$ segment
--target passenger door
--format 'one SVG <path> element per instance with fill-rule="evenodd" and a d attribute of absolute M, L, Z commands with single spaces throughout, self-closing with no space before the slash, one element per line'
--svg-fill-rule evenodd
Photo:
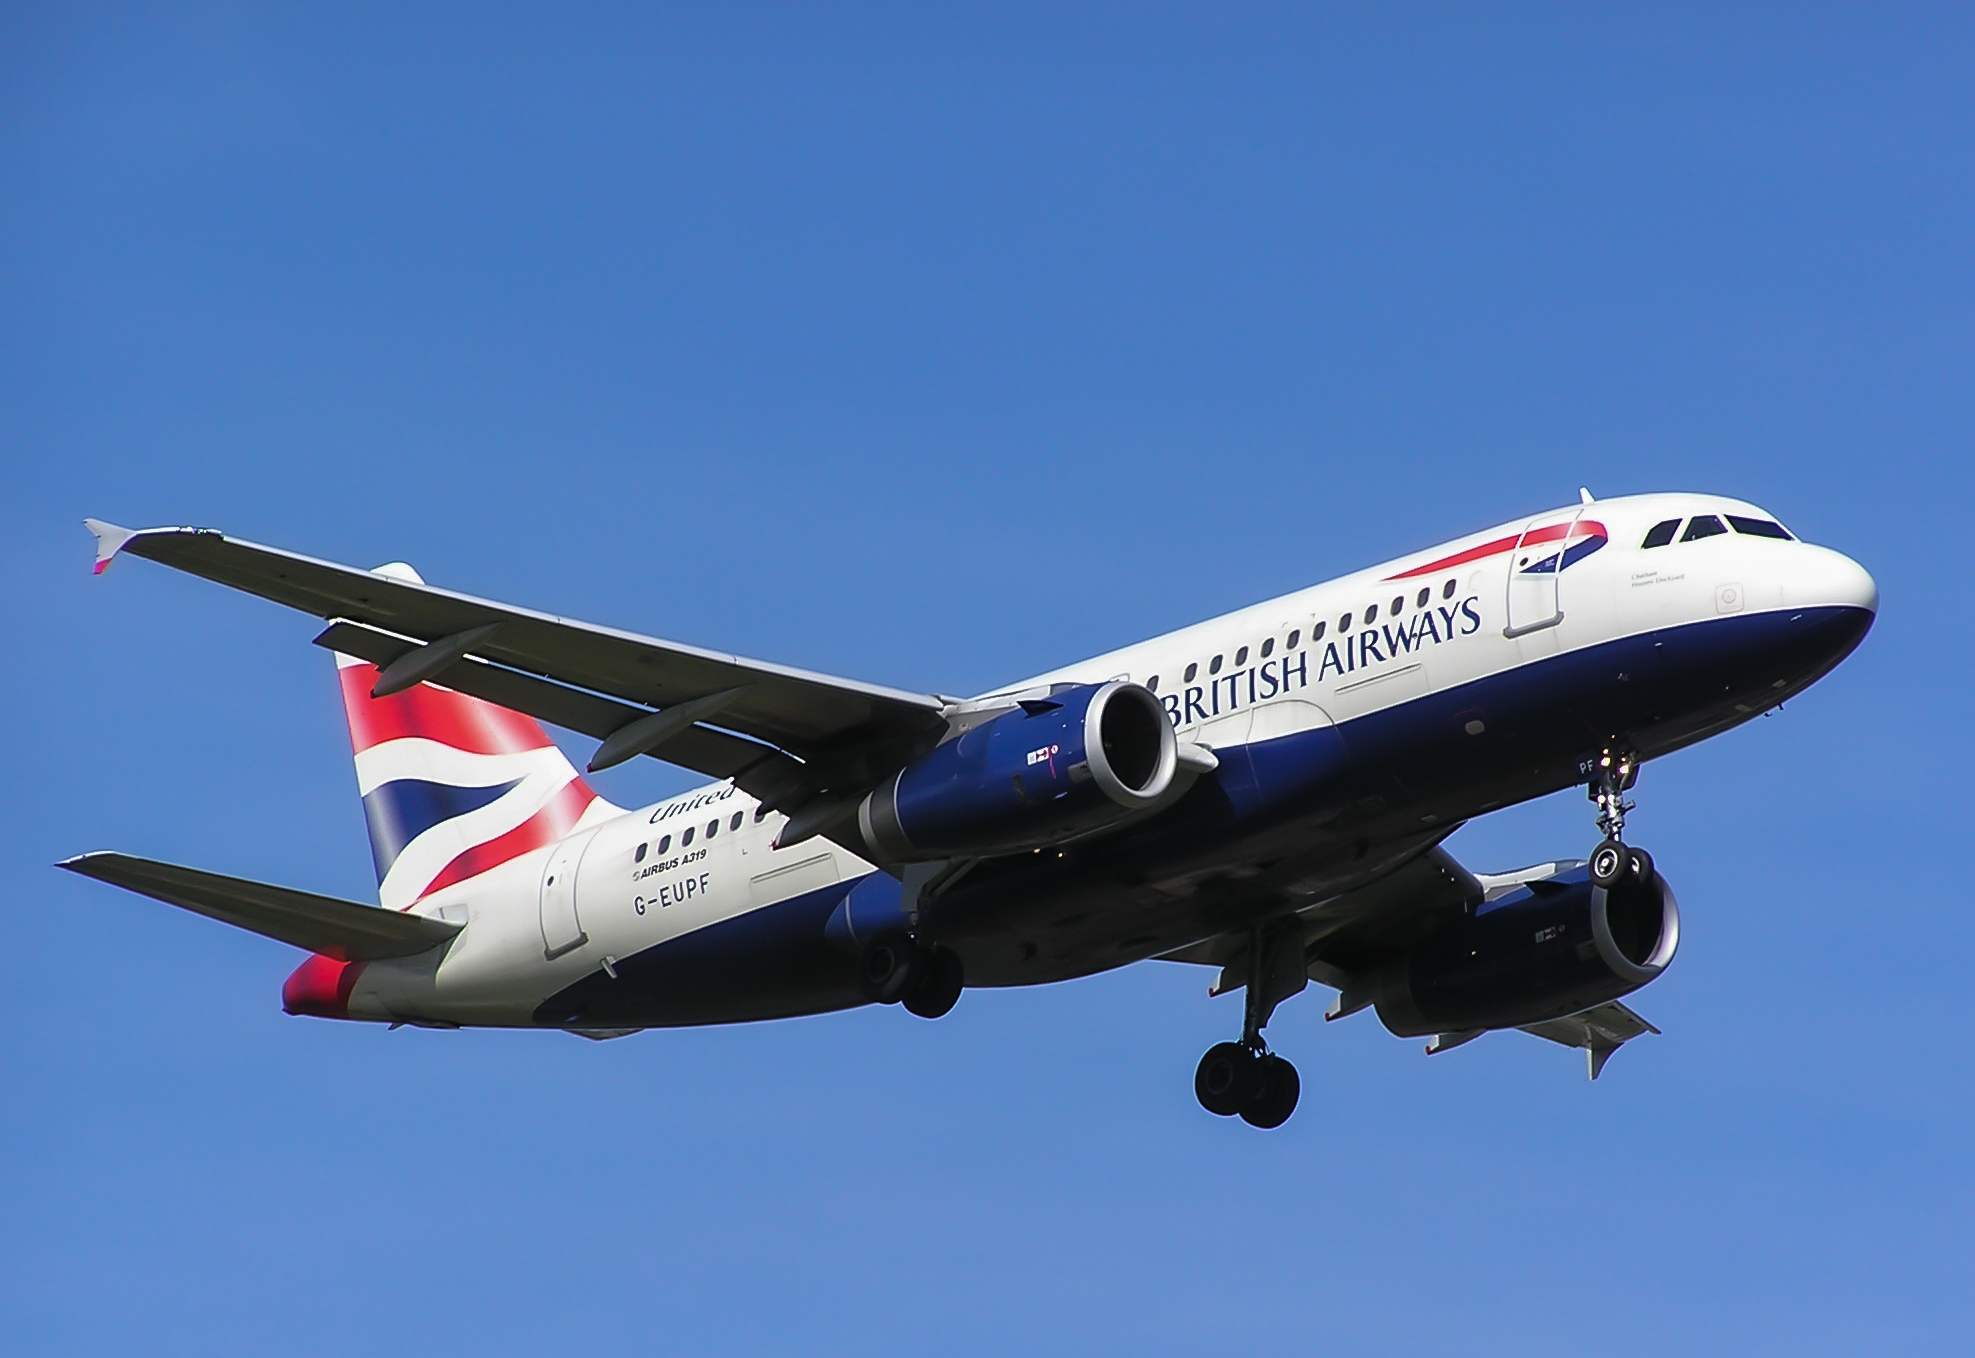
<path fill-rule="evenodd" d="M 540 925 L 544 943 L 544 958 L 551 961 L 589 942 L 578 915 L 577 887 L 583 855 L 595 838 L 597 831 L 593 829 L 565 839 L 552 850 L 545 869 L 540 894 Z"/>
<path fill-rule="evenodd" d="M 1559 520 L 1547 514 L 1527 523 L 1508 558 L 1506 622 L 1503 635 L 1511 639 L 1558 625 L 1563 619 L 1559 586 L 1564 553 L 1586 508 L 1580 505 L 1568 519 Z"/>

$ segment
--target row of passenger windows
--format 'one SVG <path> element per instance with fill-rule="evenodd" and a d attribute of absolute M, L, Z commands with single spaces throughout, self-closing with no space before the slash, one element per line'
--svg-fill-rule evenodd
<path fill-rule="evenodd" d="M 1411 605 L 1415 610 L 1426 608 L 1432 602 L 1434 592 L 1431 585 L 1418 590 Z M 1387 607 L 1387 616 L 1400 617 L 1407 607 L 1407 595 L 1401 594 L 1391 599 Z M 1360 615 L 1354 611 L 1342 614 L 1336 623 L 1338 634 L 1347 633 Z M 1302 632 L 1300 628 L 1289 631 L 1281 646 L 1284 651 L 1295 650 L 1302 641 Z M 1328 625 L 1325 620 L 1317 620 L 1310 629 L 1309 642 L 1313 645 L 1325 636 Z M 1381 605 L 1373 602 L 1362 611 L 1362 624 L 1371 625 L 1380 615 Z M 1249 662 L 1250 648 L 1242 645 L 1233 655 L 1233 668 L 1240 669 Z M 1275 638 L 1266 638 L 1257 649 L 1258 657 L 1265 660 L 1274 654 L 1276 646 Z M 1225 654 L 1216 654 L 1207 664 L 1209 676 L 1220 675 L 1224 666 Z M 1192 684 L 1198 677 L 1200 666 L 1196 662 L 1187 664 L 1182 677 L 1182 684 Z M 1453 599 L 1458 582 L 1450 577 L 1440 588 L 1441 599 Z M 1146 686 L 1153 694 L 1159 691 L 1160 676 L 1154 674 L 1146 682 Z"/>
<path fill-rule="evenodd" d="M 1787 530 L 1772 520 L 1731 515 L 1698 515 L 1689 520 L 1675 518 L 1655 524 L 1646 535 L 1641 548 L 1659 548 L 1672 542 L 1684 521 L 1689 525 L 1679 541 L 1690 542 L 1734 531 L 1738 534 L 1784 540 L 1794 540 Z M 1433 589 L 1420 588 L 1413 602 L 1414 609 L 1425 608 L 1432 601 Z M 1388 603 L 1388 616 L 1400 616 L 1406 607 L 1406 596 L 1398 595 Z M 1372 603 L 1362 611 L 1362 624 L 1370 625 L 1380 616 L 1380 604 Z M 1301 629 L 1291 629 L 1283 644 L 1283 650 L 1294 650 L 1302 640 Z M 1236 670 L 1248 664 L 1250 649 L 1245 645 L 1234 652 L 1233 665 Z M 1226 656 L 1217 653 L 1207 664 L 1209 676 L 1221 674 Z M 1336 621 L 1339 634 L 1350 631 L 1357 613 L 1345 613 Z M 1327 622 L 1319 620 L 1311 627 L 1309 641 L 1314 644 L 1326 634 Z M 1199 675 L 1200 665 L 1196 662 L 1187 664 L 1181 683 L 1192 684 Z M 1267 659 L 1275 652 L 1275 638 L 1267 638 L 1258 647 L 1259 658 Z M 1458 585 L 1455 579 L 1447 579 L 1439 591 L 1442 599 L 1452 599 Z M 1146 688 L 1157 694 L 1161 678 L 1155 675 L 1146 680 Z"/>
<path fill-rule="evenodd" d="M 1680 541 L 1684 543 L 1724 534 L 1732 530 L 1738 534 L 1784 540 L 1795 540 L 1780 524 L 1770 520 L 1731 515 L 1698 515 L 1687 521 L 1686 531 L 1680 535 Z M 1676 518 L 1656 523 L 1647 533 L 1642 543 L 1642 549 L 1662 547 L 1672 542 L 1684 520 Z M 1723 526 L 1722 517 L 1726 518 L 1729 526 Z"/>
<path fill-rule="evenodd" d="M 650 851 L 662 855 L 672 848 L 672 836 L 668 833 L 654 844 L 639 843 L 634 852 L 634 862 L 643 862 Z M 680 834 L 679 843 L 682 848 L 694 843 L 697 827 L 688 827 Z M 704 827 L 704 837 L 709 840 L 715 837 L 721 828 L 720 820 L 716 818 Z M 740 829 L 746 813 L 737 811 L 728 820 L 727 828 L 731 831 Z"/>

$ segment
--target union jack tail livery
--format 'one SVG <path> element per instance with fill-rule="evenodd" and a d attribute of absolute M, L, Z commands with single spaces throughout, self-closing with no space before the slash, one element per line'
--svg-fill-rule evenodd
<path fill-rule="evenodd" d="M 402 911 L 431 895 L 562 839 L 581 823 L 619 813 L 588 786 L 534 718 L 428 682 L 382 697 L 370 696 L 381 672 L 376 665 L 338 654 L 339 677 L 383 907 Z M 395 562 L 376 573 L 422 584 L 410 566 Z"/>

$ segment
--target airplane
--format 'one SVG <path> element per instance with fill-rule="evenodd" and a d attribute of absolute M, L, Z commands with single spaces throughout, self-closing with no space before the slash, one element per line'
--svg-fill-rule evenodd
<path fill-rule="evenodd" d="M 427 585 L 403 562 L 363 571 L 195 528 L 127 529 L 92 519 L 98 574 L 121 554 L 144 558 L 312 614 L 329 624 L 314 640 L 335 656 L 379 885 L 374 905 L 113 853 L 86 853 L 59 866 L 300 947 L 310 953 L 282 988 L 286 1013 L 431 1028 L 549 1028 L 603 1041 L 649 1028 L 756 1021 L 889 1003 L 937 1019 L 970 987 L 1045 985 L 1156 958 L 1218 969 L 1210 994 L 1244 993 L 1242 1032 L 1200 1059 L 1194 1093 L 1206 1111 L 1266 1129 L 1286 1122 L 1299 1100 L 1300 1076 L 1262 1035 L 1277 1006 L 1315 981 L 1336 992 L 1327 1019 L 1373 1009 L 1386 1028 L 1440 1053 L 1490 1032 L 1517 1029 L 1584 1052 L 1590 1079 L 1623 1043 L 1658 1030 L 1620 1001 L 1664 972 L 1679 946 L 1679 907 L 1650 854 L 1623 839 L 1641 765 L 1743 724 L 1807 689 L 1858 647 L 1877 615 L 1877 585 L 1851 558 L 1799 539 L 1758 506 L 1707 494 L 1649 494 L 1580 500 L 969 698 L 885 688 L 565 619 Z M 1586 788 L 1599 837 L 1589 855 L 1492 875 L 1468 870 L 1441 843 L 1473 817 L 1575 786 Z M 543 721 L 598 741 L 586 773 L 651 756 L 716 781 L 649 806 L 625 810 L 600 797 L 544 731 Z"/>

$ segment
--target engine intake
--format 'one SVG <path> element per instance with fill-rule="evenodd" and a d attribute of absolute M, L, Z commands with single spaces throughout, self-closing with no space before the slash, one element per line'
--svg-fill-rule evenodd
<path fill-rule="evenodd" d="M 1170 722 L 1157 698 L 1139 684 L 1113 681 L 1071 688 L 1024 703 L 941 744 L 866 797 L 859 809 L 859 825 L 866 841 L 882 861 L 902 862 L 965 855 L 1006 853 L 1044 847 L 1121 820 L 1158 802 L 1173 784 L 1178 745 Z"/>
<path fill-rule="evenodd" d="M 1629 994 L 1658 976 L 1671 961 L 1679 942 L 1679 917 L 1673 892 L 1657 871 L 1646 882 L 1633 875 L 1609 890 L 1592 885 L 1587 868 L 1580 866 L 1549 878 L 1528 882 L 1477 908 L 1458 925 L 1429 936 L 1379 978 L 1376 1003 L 1379 1019 L 1395 1035 L 1408 1037 L 1465 1030 L 1507 1028 L 1562 1017 Z"/>

